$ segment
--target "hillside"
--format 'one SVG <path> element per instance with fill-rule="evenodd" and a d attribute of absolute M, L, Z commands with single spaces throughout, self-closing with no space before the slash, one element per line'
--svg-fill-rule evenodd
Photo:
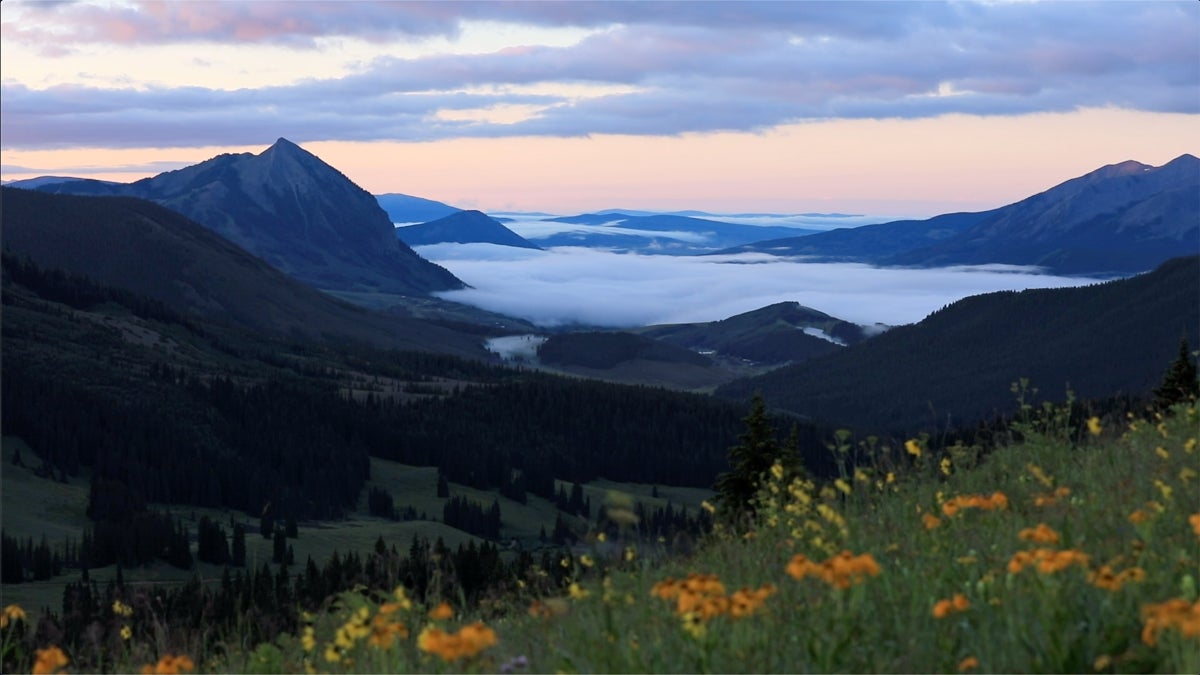
<path fill-rule="evenodd" d="M 859 343 L 867 337 L 862 327 L 793 302 L 782 302 L 714 322 L 652 326 L 637 330 L 639 334 L 696 351 L 711 352 L 717 357 L 742 359 L 762 364 L 778 364 L 802 361 L 835 352 L 845 345 Z"/>
<path fill-rule="evenodd" d="M 1146 271 L 1173 257 L 1195 253 L 1200 242 L 1200 202 L 1194 197 L 1200 190 L 1200 159 L 1186 153 L 1159 168 L 1130 161 L 1104 167 L 1015 203 L 985 212 L 948 214 L 926 220 L 894 222 L 827 232 L 804 237 L 761 241 L 722 252 L 754 251 L 787 256 L 808 256 L 821 261 L 855 261 L 886 265 L 931 266 L 992 263 L 1040 266 L 1053 273 L 1076 275 L 1122 275 Z"/>
<path fill-rule="evenodd" d="M 446 270 L 423 259 L 396 238 L 391 221 L 376 199 L 341 173 L 293 143 L 282 138 L 260 154 L 223 154 L 202 163 L 124 185 L 82 180 L 44 185 L 43 191 L 74 194 L 123 195 L 147 199 L 185 215 L 293 277 L 316 288 L 354 292 L 375 292 L 423 296 L 433 291 L 461 288 L 463 284 Z"/>
<path fill-rule="evenodd" d="M 431 221 L 409 226 L 397 227 L 395 233 L 398 238 L 409 246 L 427 245 L 447 242 L 452 243 L 487 243 L 522 248 L 541 249 L 536 245 L 530 242 L 506 227 L 498 221 L 478 211 L 466 209 Z"/>
<path fill-rule="evenodd" d="M 209 230 L 167 208 L 141 199 L 60 195 L 4 187 L 2 194 L 4 244 L 11 252 L 29 257 L 43 267 L 64 269 L 104 283 L 152 297 L 176 309 L 272 336 L 321 340 L 333 338 L 358 343 L 486 357 L 479 338 L 422 321 L 370 311 L 340 301 L 295 280 Z"/>
<path fill-rule="evenodd" d="M 1009 385 L 1025 377 L 1047 397 L 1060 398 L 1068 387 L 1081 397 L 1099 398 L 1120 394 L 1145 394 L 1160 380 L 1164 366 L 1171 361 L 1183 336 L 1193 345 L 1200 344 L 1200 257 L 1173 259 L 1150 273 L 1086 287 L 991 293 L 963 299 L 912 325 L 893 328 L 884 334 L 825 357 L 725 385 L 716 395 L 740 401 L 760 390 L 769 405 L 814 418 L 859 429 L 890 430 L 907 433 L 973 424 L 978 419 L 1012 411 L 1016 404 Z"/>

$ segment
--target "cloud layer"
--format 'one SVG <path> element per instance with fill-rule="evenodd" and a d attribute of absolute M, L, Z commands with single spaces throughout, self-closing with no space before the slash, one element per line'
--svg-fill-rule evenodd
<path fill-rule="evenodd" d="M 206 50 L 273 49 L 278 56 L 328 50 L 341 41 L 364 41 L 378 48 L 378 57 L 346 64 L 342 76 L 302 77 L 259 89 L 138 79 L 139 69 L 130 67 L 121 84 L 84 79 L 48 86 L 22 77 L 20 68 L 8 66 L 0 92 L 5 147 L 22 149 L 76 147 L 170 147 L 258 144 L 281 135 L 300 143 L 324 140 L 435 140 L 460 137 L 638 135 L 761 130 L 792 122 L 838 118 L 919 118 L 955 113 L 1001 115 L 1110 107 L 1160 112 L 1200 113 L 1200 11 L 1190 3 L 1088 3 L 549 2 L 137 2 L 129 3 L 29 3 L 3 15 L 4 42 L 48 61 L 82 53 L 131 54 L 143 49 L 177 46 Z M 507 27 L 508 38 L 477 51 L 455 42 L 483 23 Z M 567 44 L 526 43 L 521 30 L 576 30 L 581 37 Z M 394 46 L 437 39 L 455 47 L 399 57 Z"/>
<path fill-rule="evenodd" d="M 1095 280 L 1035 274 L 1036 270 L 1006 266 L 963 267 L 932 269 L 887 269 L 855 264 L 813 264 L 754 254 L 700 258 L 619 254 L 583 248 L 559 248 L 543 251 L 479 244 L 442 244 L 417 248 L 417 253 L 444 266 L 474 288 L 440 294 L 443 298 L 526 319 L 547 327 L 576 324 L 618 327 L 717 320 L 778 302 L 793 301 L 865 326 L 876 323 L 895 325 L 917 322 L 932 312 L 965 296 L 994 291 L 1083 285 Z"/>

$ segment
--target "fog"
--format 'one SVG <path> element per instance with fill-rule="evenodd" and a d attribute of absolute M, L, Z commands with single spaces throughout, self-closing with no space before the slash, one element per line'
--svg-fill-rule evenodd
<path fill-rule="evenodd" d="M 485 244 L 439 244 L 415 248 L 419 254 L 445 267 L 473 288 L 440 293 L 443 298 L 526 319 L 544 327 L 578 324 L 613 327 L 717 320 L 778 302 L 793 301 L 856 323 L 898 325 L 917 322 L 932 312 L 963 297 L 992 291 L 1087 285 L 1099 280 L 1038 274 L 1035 268 L 1000 265 L 922 269 L 878 268 L 862 264 L 809 263 L 761 254 L 691 257 L 620 254 L 596 249 L 565 247 L 542 251 Z"/>

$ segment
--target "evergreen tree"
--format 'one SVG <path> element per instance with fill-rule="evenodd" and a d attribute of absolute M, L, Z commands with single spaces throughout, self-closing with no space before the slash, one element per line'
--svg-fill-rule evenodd
<path fill-rule="evenodd" d="M 231 557 L 230 561 L 233 566 L 244 567 L 246 562 L 245 526 L 240 523 L 234 524 Z"/>
<path fill-rule="evenodd" d="M 1191 355 L 1190 350 L 1186 337 L 1181 338 L 1178 356 L 1165 373 L 1163 380 L 1154 391 L 1158 407 L 1165 409 L 1176 403 L 1188 401 L 1200 396 L 1200 382 L 1197 378 L 1197 367 Z"/>
<path fill-rule="evenodd" d="M 714 486 L 721 515 L 726 519 L 735 521 L 755 515 L 752 500 L 757 493 L 762 477 L 777 460 L 783 460 L 784 450 L 778 441 L 775 430 L 769 423 L 761 394 L 756 394 L 752 401 L 750 413 L 743 419 L 745 430 L 740 436 L 740 444 L 730 448 L 728 456 L 731 470 L 719 475 Z"/>

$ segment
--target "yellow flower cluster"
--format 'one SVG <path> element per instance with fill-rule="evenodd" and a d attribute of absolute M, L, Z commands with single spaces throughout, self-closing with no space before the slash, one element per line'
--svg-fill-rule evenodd
<path fill-rule="evenodd" d="M 1018 574 L 1028 567 L 1036 565 L 1037 572 L 1044 575 L 1053 574 L 1066 569 L 1072 565 L 1077 564 L 1086 569 L 1089 563 L 1089 556 L 1077 550 L 1057 550 L 1046 548 L 1024 551 L 1017 551 L 1007 565 L 1010 574 Z"/>
<path fill-rule="evenodd" d="M 940 600 L 933 605 L 932 614 L 935 619 L 942 619 L 955 613 L 960 613 L 966 611 L 970 606 L 969 600 L 962 594 L 955 594 L 952 598 Z"/>
<path fill-rule="evenodd" d="M 177 656 L 170 654 L 166 654 L 155 664 L 148 664 L 142 667 L 141 672 L 145 675 L 176 675 L 193 671 L 195 667 L 191 658 L 186 655 L 181 655 Z"/>
<path fill-rule="evenodd" d="M 880 567 L 871 554 L 867 553 L 856 556 L 846 549 L 838 554 L 820 563 L 808 560 L 803 554 L 796 554 L 788 564 L 786 570 L 789 575 L 798 580 L 811 576 L 821 579 L 831 586 L 841 589 L 845 589 L 864 582 L 867 577 L 879 576 Z"/>
<path fill-rule="evenodd" d="M 112 612 L 116 615 L 128 618 L 134 613 L 132 607 L 119 600 L 115 600 L 112 605 Z"/>
<path fill-rule="evenodd" d="M 5 629 L 9 626 L 10 622 L 20 621 L 27 622 L 27 617 L 25 612 L 18 604 L 10 604 L 5 606 L 0 616 L 0 629 Z"/>
<path fill-rule="evenodd" d="M 52 645 L 44 649 L 36 649 L 36 658 L 32 668 L 33 675 L 45 675 L 58 672 L 67 665 L 69 664 L 70 660 L 60 648 Z"/>
<path fill-rule="evenodd" d="M 1158 636 L 1163 631 L 1174 627 L 1183 637 L 1200 639 L 1200 599 L 1192 603 L 1180 598 L 1174 598 L 1161 603 L 1144 605 L 1141 611 L 1144 624 L 1140 639 L 1147 645 L 1153 647 L 1157 645 Z"/>
<path fill-rule="evenodd" d="M 942 504 L 942 512 L 948 517 L 953 517 L 965 509 L 974 508 L 982 510 L 1003 510 L 1008 508 L 1008 497 L 1001 492 L 997 491 L 990 496 L 978 495 L 963 495 L 955 497 Z"/>
<path fill-rule="evenodd" d="M 1119 591 L 1125 583 L 1133 582 L 1137 583 L 1145 580 L 1145 571 L 1139 567 L 1130 567 L 1117 574 L 1110 565 L 1103 565 L 1097 570 L 1089 573 L 1088 582 L 1099 588 L 1115 592 Z"/>
<path fill-rule="evenodd" d="M 1035 528 L 1025 528 L 1020 531 L 1018 536 L 1022 540 L 1042 544 L 1058 544 L 1060 540 L 1059 534 L 1054 530 L 1044 523 L 1039 523 Z"/>
<path fill-rule="evenodd" d="M 480 621 L 463 627 L 459 631 L 452 633 L 430 626 L 425 628 L 418 637 L 417 646 L 422 651 L 435 654 L 447 662 L 474 657 L 489 647 L 496 645 L 498 640 L 495 632 Z"/>

